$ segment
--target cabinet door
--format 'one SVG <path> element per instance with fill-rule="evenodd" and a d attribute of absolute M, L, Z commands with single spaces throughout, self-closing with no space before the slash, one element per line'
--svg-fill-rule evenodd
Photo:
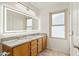
<path fill-rule="evenodd" d="M 0 43 L 0 51 L 2 51 L 2 45 Z"/>
<path fill-rule="evenodd" d="M 38 39 L 38 52 L 39 54 L 42 50 L 42 38 Z"/>
<path fill-rule="evenodd" d="M 37 40 L 33 40 L 35 41 L 31 41 L 31 56 L 36 56 L 37 54 Z"/>
<path fill-rule="evenodd" d="M 13 55 L 16 56 L 29 56 L 30 54 L 30 47 L 29 49 L 30 43 L 26 43 L 17 47 L 13 48 Z"/>
<path fill-rule="evenodd" d="M 46 49 L 47 47 L 47 37 L 45 37 L 47 36 L 43 37 L 43 49 Z"/>

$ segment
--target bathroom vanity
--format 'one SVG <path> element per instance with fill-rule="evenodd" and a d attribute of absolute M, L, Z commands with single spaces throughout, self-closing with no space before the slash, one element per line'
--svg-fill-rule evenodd
<path fill-rule="evenodd" d="M 35 35 L 25 36 L 18 39 L 10 40 L 2 42 L 3 51 L 7 52 L 9 55 L 10 56 L 35 56 L 39 54 L 41 52 L 47 48 L 47 35 L 43 34 L 38 34 L 40 35 Z"/>

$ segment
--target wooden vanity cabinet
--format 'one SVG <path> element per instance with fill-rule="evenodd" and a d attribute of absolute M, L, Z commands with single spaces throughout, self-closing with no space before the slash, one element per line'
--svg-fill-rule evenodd
<path fill-rule="evenodd" d="M 31 41 L 30 45 L 31 43 L 31 56 L 36 56 L 37 54 L 37 40 L 32 40 L 34 41 Z"/>
<path fill-rule="evenodd" d="M 43 50 L 47 48 L 47 36 L 45 36 L 41 39 L 44 39 L 42 40 L 43 44 Z"/>
<path fill-rule="evenodd" d="M 13 49 L 13 56 L 30 56 L 30 43 L 26 43 L 24 44 L 23 44 L 14 48 Z"/>
<path fill-rule="evenodd" d="M 3 47 L 3 51 L 8 52 L 10 56 L 35 56 L 39 54 L 41 52 L 47 48 L 47 36 L 43 36 L 45 37 L 38 38 L 29 42 L 24 43 L 20 45 L 13 47 L 8 47 L 8 46 L 3 44 L 2 47 Z"/>
<path fill-rule="evenodd" d="M 42 42 L 42 38 L 39 38 L 38 41 L 38 54 L 43 50 L 42 46 L 43 47 L 42 45 L 43 43 Z"/>

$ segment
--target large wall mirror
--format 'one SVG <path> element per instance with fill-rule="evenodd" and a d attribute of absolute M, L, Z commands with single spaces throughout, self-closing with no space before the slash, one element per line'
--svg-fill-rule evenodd
<path fill-rule="evenodd" d="M 4 21 L 4 32 L 14 32 L 28 30 L 38 30 L 39 28 L 39 20 L 33 17 L 27 15 L 19 11 L 18 11 L 8 8 L 5 7 L 4 10 L 5 10 L 4 13 L 5 18 Z"/>

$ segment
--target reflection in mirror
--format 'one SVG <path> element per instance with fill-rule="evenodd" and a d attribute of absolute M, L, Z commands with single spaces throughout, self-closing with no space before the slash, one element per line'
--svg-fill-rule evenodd
<path fill-rule="evenodd" d="M 39 24 L 38 19 L 32 18 L 34 17 L 27 16 L 14 10 L 13 10 L 6 8 L 6 10 L 4 14 L 5 14 L 5 19 L 4 26 L 5 32 L 13 32 L 23 30 L 38 30 L 38 22 Z"/>
<path fill-rule="evenodd" d="M 26 23 L 26 29 L 28 30 L 32 30 L 32 18 L 27 18 Z"/>
<path fill-rule="evenodd" d="M 26 16 L 12 11 L 8 10 L 6 12 L 6 27 L 7 25 L 6 30 L 9 31 L 13 31 L 20 30 L 24 30 L 25 28 L 25 23 L 24 25 L 26 18 Z"/>

